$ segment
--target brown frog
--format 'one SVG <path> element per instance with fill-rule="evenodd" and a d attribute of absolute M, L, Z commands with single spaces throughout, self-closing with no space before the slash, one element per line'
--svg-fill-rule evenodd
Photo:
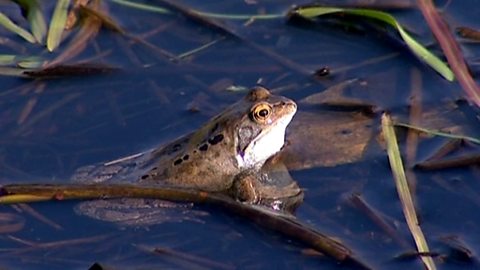
<path fill-rule="evenodd" d="M 203 127 L 162 147 L 107 163 L 79 168 L 72 178 L 75 181 L 104 182 L 137 182 L 144 185 L 159 185 L 173 187 L 190 188 L 206 191 L 227 193 L 237 199 L 248 203 L 265 205 L 277 209 L 283 209 L 299 203 L 304 196 L 295 181 L 293 181 L 284 167 L 270 165 L 264 166 L 265 162 L 283 147 L 285 140 L 285 131 L 297 109 L 295 102 L 285 97 L 273 95 L 264 87 L 256 86 L 244 98 L 229 107 L 206 123 Z"/>

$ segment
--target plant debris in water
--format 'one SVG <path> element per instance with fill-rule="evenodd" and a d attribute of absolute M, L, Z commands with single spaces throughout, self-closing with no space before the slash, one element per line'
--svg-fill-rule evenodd
<path fill-rule="evenodd" d="M 387 150 L 391 168 L 393 173 L 399 197 L 402 204 L 402 208 L 408 225 L 416 244 L 419 254 L 428 254 L 430 251 L 426 240 L 420 226 L 413 201 L 403 165 L 403 162 L 400 153 L 397 140 L 391 118 L 388 114 L 382 114 L 382 132 L 385 138 L 387 145 Z M 431 256 L 420 256 L 427 269 L 432 270 L 437 269 Z"/>
<path fill-rule="evenodd" d="M 330 14 L 343 14 L 354 15 L 371 19 L 375 19 L 388 24 L 397 29 L 398 32 L 409 48 L 418 58 L 425 62 L 431 67 L 439 73 L 446 79 L 450 81 L 454 81 L 454 76 L 449 67 L 436 56 L 410 36 L 397 21 L 393 16 L 385 12 L 367 9 L 352 9 L 332 7 L 314 6 L 308 6 L 304 7 L 298 7 L 290 11 L 290 16 L 297 15 L 310 19 L 320 16 Z"/>
<path fill-rule="evenodd" d="M 260 225 L 279 232 L 298 241 L 306 244 L 310 247 L 318 251 L 326 254 L 334 258 L 339 261 L 360 266 L 364 269 L 370 269 L 355 258 L 350 250 L 338 241 L 332 239 L 301 223 L 292 217 L 280 215 L 271 211 L 237 202 L 227 197 L 194 190 L 161 188 L 152 188 L 127 185 L 40 185 L 36 184 L 30 185 L 9 185 L 1 187 L 0 204 L 22 203 L 55 200 L 61 201 L 65 200 L 119 198 L 148 198 L 168 200 L 182 202 L 210 203 L 226 209 L 236 214 L 251 220 Z"/>
<path fill-rule="evenodd" d="M 53 18 L 44 17 L 43 1 L 15 1 L 22 10 L 28 24 L 12 20 L 2 13 L 0 21 L 23 44 L 14 40 L 14 47 L 22 47 L 0 56 L 0 74 L 32 78 L 0 93 L 6 111 L 1 111 L 2 146 L 11 142 L 37 146 L 42 143 L 54 149 L 56 142 L 80 138 L 78 134 L 57 137 L 57 132 L 63 132 L 62 125 L 55 121 L 67 106 L 72 108 L 74 122 L 92 106 L 106 114 L 114 115 L 113 119 L 79 125 L 88 127 L 78 133 L 95 132 L 108 121 L 116 122 L 123 129 L 131 119 L 159 115 L 151 112 L 156 100 L 164 113 L 167 106 L 179 106 L 171 100 L 190 98 L 197 102 L 192 110 L 203 116 L 218 112 L 219 104 L 212 103 L 212 97 L 225 96 L 225 88 L 234 93 L 245 88 L 228 85 L 249 85 L 252 81 L 277 86 L 274 90 L 287 95 L 298 94 L 299 111 L 292 126 L 291 136 L 281 158 L 291 171 L 322 167 L 341 167 L 364 161 L 372 145 L 378 148 L 375 138 L 380 110 L 392 110 L 395 117 L 402 117 L 404 95 L 398 99 L 400 109 L 382 100 L 394 98 L 395 81 L 400 85 L 398 92 L 405 92 L 404 74 L 386 77 L 361 73 L 362 77 L 349 71 L 398 57 L 399 52 L 353 63 L 339 69 L 337 63 L 324 63 L 316 51 L 285 53 L 282 46 L 289 43 L 289 33 L 276 33 L 267 29 L 252 30 L 259 20 L 271 20 L 281 26 L 292 13 L 311 19 L 324 14 L 351 15 L 380 21 L 395 28 L 415 55 L 428 59 L 427 63 L 447 79 L 465 77 L 463 85 L 469 85 L 466 70 L 457 71 L 448 59 L 453 71 L 412 37 L 391 14 L 370 8 L 304 6 L 291 9 L 289 13 L 270 13 L 258 8 L 258 13 L 226 14 L 207 12 L 171 1 L 158 1 L 163 7 L 127 0 L 94 1 L 57 1 Z M 476 137 L 455 135 L 473 133 L 464 132 L 464 123 L 444 112 L 460 111 L 443 105 L 430 112 L 422 111 L 430 99 L 422 100 L 422 77 L 428 77 L 413 65 L 410 76 L 412 92 L 409 100 L 410 116 L 409 124 L 394 124 L 405 128 L 396 131 L 408 130 L 404 162 L 401 157 L 392 124 L 385 115 L 383 129 L 388 131 L 389 158 L 402 201 L 397 204 L 405 206 L 405 218 L 417 244 L 417 250 L 404 256 L 411 260 L 423 260 L 427 268 L 435 269 L 432 259 L 448 258 L 475 265 L 475 246 L 469 247 L 461 238 L 441 240 L 447 251 L 438 251 L 438 242 L 432 241 L 434 233 L 426 235 L 434 251 L 429 251 L 412 207 L 416 186 L 416 169 L 434 170 L 478 165 L 479 155 L 464 150 L 479 142 Z M 117 197 L 157 197 L 212 204 L 280 233 L 315 250 L 315 259 L 322 252 L 343 263 L 349 261 L 363 268 L 369 268 L 361 256 L 369 250 L 354 250 L 292 217 L 279 216 L 210 194 L 193 191 L 164 191 L 132 186 L 26 186 L 5 186 L 0 201 L 5 204 L 36 201 Z M 352 232 L 353 227 L 334 221 L 340 231 L 347 231 L 349 235 L 336 236 L 351 242 L 367 240 L 379 245 L 394 243 L 403 249 L 412 249 L 411 239 L 403 234 L 404 223 L 392 219 L 382 206 L 373 201 L 370 190 L 365 193 L 363 170 L 355 167 L 360 176 L 354 182 L 337 179 L 332 184 L 327 173 L 316 176 L 320 181 L 306 181 L 308 198 L 315 202 L 340 190 L 342 194 L 350 194 L 347 203 L 378 227 L 386 240 L 372 237 L 381 235 L 375 231 Z M 111 81 L 106 92 L 107 102 L 86 104 L 79 101 L 83 93 L 78 84 L 59 90 L 54 83 L 43 79 L 111 73 L 132 66 L 149 76 L 147 84 L 135 81 L 135 89 L 125 87 L 125 81 Z M 221 48 L 232 40 L 252 51 L 259 60 L 241 64 L 210 66 L 198 61 L 203 55 Z M 109 5 L 116 5 L 161 14 L 163 21 L 151 29 L 139 28 L 135 35 L 130 33 L 130 20 L 124 27 L 117 23 Z M 175 28 L 185 21 L 206 33 L 199 37 L 187 36 L 189 43 L 179 51 L 164 49 L 149 38 Z M 26 246 L 11 249 L 9 255 L 43 248 L 51 254 L 50 248 L 103 241 L 102 236 L 38 242 L 10 235 L 9 240 Z M 0 213 L 0 231 L 6 234 L 25 230 L 25 212 L 56 230 L 66 224 L 58 225 L 25 208 L 15 207 L 18 213 Z M 462 181 L 463 187 L 451 183 L 443 172 L 432 177 L 431 183 L 475 205 L 480 206 L 477 191 Z M 149 254 L 163 254 L 206 267 L 219 267 L 175 248 L 140 244 L 135 247 Z M 314 213 L 308 217 L 312 224 L 328 222 L 330 217 L 347 213 L 341 204 L 335 204 L 334 214 L 326 213 L 322 205 L 309 204 L 306 209 Z M 118 39 L 126 64 L 119 68 L 106 62 L 115 51 L 115 46 L 104 47 L 100 38 L 105 34 Z M 418 149 L 425 133 L 432 140 L 448 140 L 432 155 L 419 161 Z M 30 176 L 3 160 L 12 150 L 2 148 L 0 163 L 2 171 L 14 172 L 29 180 Z M 123 104 L 118 97 L 129 91 L 139 94 L 144 90 L 152 91 L 153 96 Z M 19 108 L 9 108 L 7 100 L 23 97 Z M 19 151 L 15 158 L 27 159 L 36 153 Z M 52 151 L 61 165 L 65 154 Z M 377 151 L 374 155 L 376 162 L 387 158 Z M 41 157 L 49 161 L 53 153 L 43 151 Z M 164 82 L 163 78 L 175 80 L 181 87 Z M 246 22 L 236 29 L 232 20 Z M 178 127 L 178 123 L 170 121 L 165 128 Z M 278 39 L 274 45 L 265 45 L 268 39 Z M 257 32 L 262 34 L 260 40 L 250 35 Z M 191 97 L 190 89 L 200 89 Z M 212 84 L 205 77 L 216 77 Z M 51 136 L 52 140 L 35 139 Z M 462 57 L 461 52 L 456 52 L 455 58 Z M 248 80 L 238 82 L 245 74 Z M 388 203 L 397 205 L 396 198 Z M 478 120 L 477 115 L 465 114 Z M 452 85 L 442 82 L 446 89 Z M 379 91 L 367 94 L 368 89 Z M 97 263 L 91 267 L 104 267 Z M 315 59 L 308 63 L 304 58 Z M 476 100 L 473 93 L 469 100 Z M 39 124 L 52 123 L 46 127 Z M 473 38 L 476 32 L 469 31 Z M 113 87 L 122 85 L 120 90 Z"/>
<path fill-rule="evenodd" d="M 80 64 L 76 65 L 61 65 L 50 67 L 45 68 L 40 70 L 24 71 L 23 73 L 29 77 L 34 78 L 39 78 L 43 79 L 48 78 L 64 77 L 75 76 L 80 76 L 97 75 L 111 73 L 117 70 L 117 68 L 99 64 L 100 65 L 86 64 Z"/>

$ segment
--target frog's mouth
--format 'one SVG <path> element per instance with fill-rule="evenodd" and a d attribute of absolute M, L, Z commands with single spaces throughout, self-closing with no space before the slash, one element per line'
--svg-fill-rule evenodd
<path fill-rule="evenodd" d="M 239 168 L 247 169 L 262 166 L 265 161 L 280 150 L 283 146 L 285 141 L 285 134 L 286 128 L 291 121 L 296 111 L 295 109 L 291 114 L 286 115 L 280 119 L 278 119 L 276 124 L 267 129 L 263 130 L 247 145 L 242 149 L 237 149 L 236 159 Z"/>

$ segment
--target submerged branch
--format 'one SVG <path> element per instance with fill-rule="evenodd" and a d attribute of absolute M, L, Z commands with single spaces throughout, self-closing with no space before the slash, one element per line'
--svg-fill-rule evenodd
<path fill-rule="evenodd" d="M 224 195 L 193 190 L 155 187 L 142 187 L 131 185 L 114 185 L 90 184 L 86 185 L 76 184 L 64 185 L 44 184 L 3 185 L 0 190 L 0 204 L 55 200 L 60 201 L 65 200 L 121 198 L 146 198 L 159 199 L 180 202 L 189 202 L 209 204 L 220 207 L 235 214 L 246 218 L 262 226 L 282 234 L 290 238 L 302 243 L 343 263 L 359 266 L 363 269 L 370 269 L 352 256 L 352 252 L 342 244 L 301 223 L 293 217 L 269 210 L 265 208 L 240 203 Z"/>

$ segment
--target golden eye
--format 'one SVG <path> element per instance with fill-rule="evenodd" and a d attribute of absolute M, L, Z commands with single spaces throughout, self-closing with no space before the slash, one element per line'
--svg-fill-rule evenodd
<path fill-rule="evenodd" d="M 265 103 L 261 103 L 252 108 L 251 115 L 254 121 L 258 122 L 263 123 L 269 118 L 272 112 L 272 108 L 269 104 Z"/>

